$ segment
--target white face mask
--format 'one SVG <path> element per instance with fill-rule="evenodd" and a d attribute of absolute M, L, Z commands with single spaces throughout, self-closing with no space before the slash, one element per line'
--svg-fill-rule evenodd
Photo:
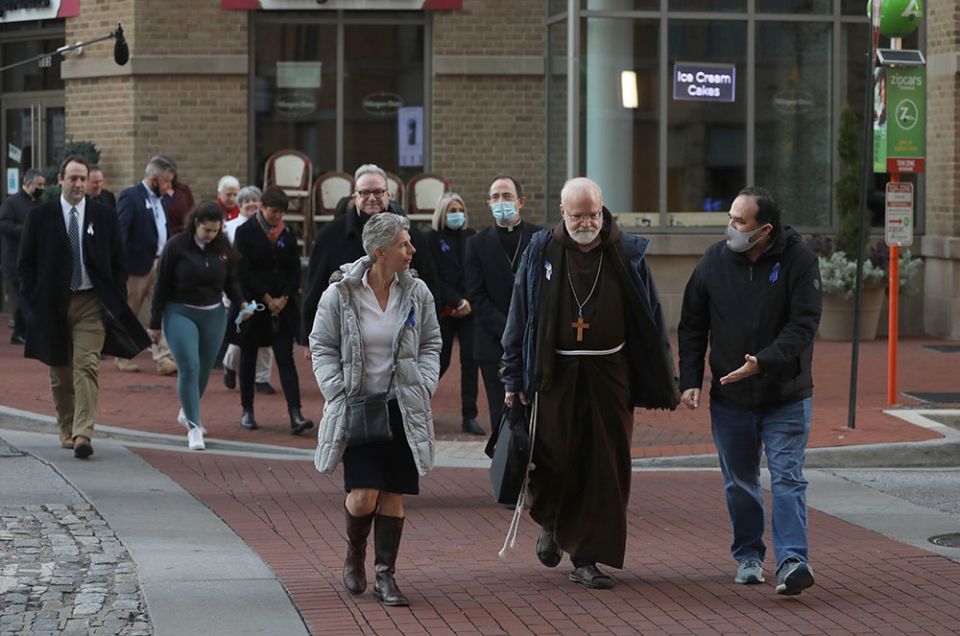
<path fill-rule="evenodd" d="M 751 231 L 742 232 L 728 225 L 725 230 L 726 242 L 726 246 L 732 251 L 738 253 L 742 253 L 750 250 L 755 244 L 749 240 L 766 226 L 763 225 Z"/>

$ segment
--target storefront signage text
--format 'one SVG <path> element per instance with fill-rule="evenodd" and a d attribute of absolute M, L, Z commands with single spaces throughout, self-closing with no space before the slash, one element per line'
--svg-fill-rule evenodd
<path fill-rule="evenodd" d="M 386 117 L 394 114 L 404 105 L 403 98 L 399 95 L 387 92 L 378 92 L 366 96 L 362 99 L 361 106 L 364 111 L 372 115 Z"/>
<path fill-rule="evenodd" d="M 874 171 L 892 173 L 921 173 L 925 171 L 925 67 L 890 67 L 876 69 L 874 92 Z"/>
<path fill-rule="evenodd" d="M 311 114 L 316 110 L 317 106 L 316 100 L 312 95 L 298 93 L 279 96 L 276 101 L 276 109 L 278 113 L 291 117 L 304 116 Z"/>
<path fill-rule="evenodd" d="M 674 100 L 693 101 L 726 102 L 734 102 L 736 93 L 736 65 L 729 65 L 698 63 L 675 63 L 673 74 L 673 96 Z"/>
<path fill-rule="evenodd" d="M 8 23 L 32 20 L 40 20 L 73 17 L 79 16 L 79 8 L 80 0 L 0 0 L 0 23 Z"/>

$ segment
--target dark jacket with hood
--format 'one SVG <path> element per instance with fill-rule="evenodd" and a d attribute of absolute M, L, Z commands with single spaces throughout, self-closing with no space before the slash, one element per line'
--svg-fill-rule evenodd
<path fill-rule="evenodd" d="M 678 333 L 682 390 L 701 387 L 704 374 L 704 359 L 709 341 L 712 378 L 710 399 L 729 405 L 749 409 L 776 408 L 811 396 L 813 387 L 811 371 L 814 339 L 820 320 L 822 304 L 820 274 L 817 258 L 803 243 L 799 234 L 789 227 L 784 227 L 767 250 L 753 263 L 744 255 L 726 248 L 725 240 L 713 244 L 705 253 L 690 278 L 685 289 Z M 743 365 L 747 354 L 757 356 L 761 373 L 737 382 L 721 386 L 719 379 Z"/>
<path fill-rule="evenodd" d="M 608 209 L 603 208 L 604 222 L 601 237 L 602 248 L 612 264 L 627 294 L 624 303 L 626 311 L 626 349 L 630 365 L 631 406 L 643 408 L 674 409 L 679 401 L 675 371 L 667 330 L 657 290 L 644 256 L 649 240 L 636 235 L 620 232 Z M 500 372 L 507 392 L 524 391 L 529 397 L 542 388 L 548 389 L 555 356 L 553 343 L 556 333 L 556 313 L 548 310 L 554 300 L 542 294 L 544 287 L 558 288 L 549 281 L 566 280 L 560 268 L 564 246 L 554 239 L 553 230 L 541 230 L 533 236 L 524 254 L 516 277 L 505 331 L 502 339 L 504 369 Z"/>

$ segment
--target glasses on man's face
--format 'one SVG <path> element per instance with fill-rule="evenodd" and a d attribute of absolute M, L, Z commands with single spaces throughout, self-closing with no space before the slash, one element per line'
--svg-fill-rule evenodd
<path fill-rule="evenodd" d="M 362 199 L 365 199 L 370 197 L 379 198 L 386 194 L 388 190 L 380 189 L 376 189 L 372 190 L 360 190 L 354 193 Z"/>
<path fill-rule="evenodd" d="M 598 221 L 602 216 L 602 210 L 597 212 L 589 213 L 581 213 L 575 214 L 567 213 L 566 215 L 569 219 L 575 223 L 579 223 L 587 221 Z"/>

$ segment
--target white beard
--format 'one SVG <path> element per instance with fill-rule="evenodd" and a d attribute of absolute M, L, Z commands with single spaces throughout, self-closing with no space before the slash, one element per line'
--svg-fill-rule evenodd
<path fill-rule="evenodd" d="M 599 236 L 600 229 L 592 231 L 582 231 L 568 232 L 568 234 L 578 245 L 586 245 L 592 242 Z"/>

